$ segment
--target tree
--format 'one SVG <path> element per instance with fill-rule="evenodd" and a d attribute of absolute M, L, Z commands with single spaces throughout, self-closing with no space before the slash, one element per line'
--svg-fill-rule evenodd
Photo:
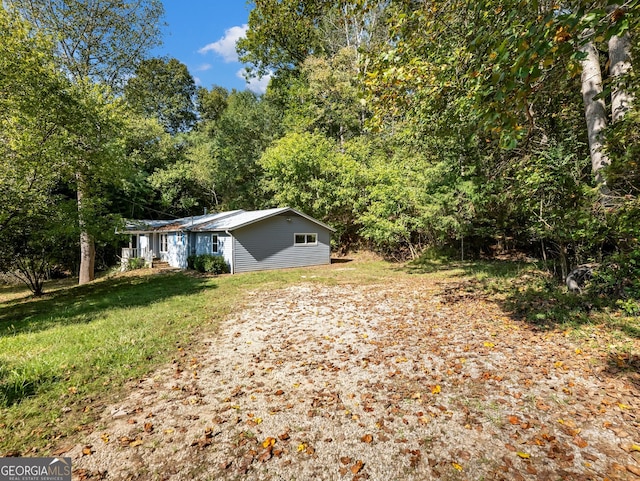
<path fill-rule="evenodd" d="M 16 267 L 16 251 L 26 245 L 19 233 L 25 229 L 40 226 L 50 213 L 53 191 L 63 178 L 64 163 L 59 155 L 66 143 L 66 115 L 72 99 L 69 93 L 69 82 L 55 69 L 51 41 L 34 31 L 29 24 L 10 12 L 0 9 L 0 110 L 0 225 L 0 270 L 11 271 Z"/>
<path fill-rule="evenodd" d="M 190 130 L 196 122 L 195 103 L 196 88 L 195 83 L 186 66 L 175 59 L 163 59 L 155 58 L 142 61 L 136 70 L 135 76 L 129 79 L 124 88 L 125 98 L 135 111 L 149 117 L 156 117 L 165 130 L 172 135 Z"/>
<path fill-rule="evenodd" d="M 290 206 L 301 210 L 336 227 L 338 236 L 345 238 L 353 234 L 355 221 L 354 207 L 358 201 L 361 191 L 358 186 L 359 173 L 362 169 L 353 158 L 340 151 L 338 142 L 317 133 L 290 133 L 273 143 L 264 153 L 260 159 L 260 165 L 264 171 L 262 186 L 272 206 Z"/>
<path fill-rule="evenodd" d="M 358 135 L 364 131 L 365 120 L 368 115 L 366 107 L 361 101 L 361 95 L 355 48 L 345 47 L 331 58 L 309 56 L 300 67 L 300 75 L 289 82 L 287 94 L 288 104 L 285 126 L 292 131 L 322 131 L 328 136 L 337 140 L 342 144 L 348 139 Z"/>
<path fill-rule="evenodd" d="M 203 87 L 199 87 L 196 92 L 196 97 L 197 109 L 200 121 L 217 121 L 227 107 L 228 105 L 229 92 L 224 88 L 219 86 L 213 86 L 210 90 Z"/>
<path fill-rule="evenodd" d="M 56 56 L 62 71 L 81 89 L 88 89 L 87 98 L 100 102 L 92 89 L 92 84 L 98 82 L 115 89 L 121 88 L 125 79 L 132 74 L 136 66 L 151 48 L 159 43 L 159 21 L 164 11 L 160 0 L 144 0 L 133 2 L 125 2 L 117 0 L 9 0 L 5 3 L 11 9 L 17 11 L 41 31 L 52 36 L 56 41 Z M 76 131 L 78 146 L 86 145 L 85 157 L 74 157 L 74 170 L 80 230 L 80 262 L 79 283 L 83 284 L 94 280 L 95 246 L 94 235 L 89 228 L 91 224 L 92 184 L 102 168 L 95 172 L 90 158 L 94 155 L 88 148 L 100 142 L 99 133 L 101 129 L 99 125 L 85 124 L 89 129 L 82 135 L 82 131 Z"/>

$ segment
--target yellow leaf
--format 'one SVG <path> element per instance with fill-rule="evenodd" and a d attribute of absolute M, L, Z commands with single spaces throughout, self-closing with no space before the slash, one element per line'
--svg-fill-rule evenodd
<path fill-rule="evenodd" d="M 618 403 L 618 407 L 621 409 L 628 409 L 632 407 L 628 405 L 623 403 Z"/>
<path fill-rule="evenodd" d="M 639 446 L 635 444 L 633 444 L 632 446 L 631 444 L 630 450 L 632 451 L 636 451 L 640 452 L 640 446 Z"/>
<path fill-rule="evenodd" d="M 576 354 L 581 354 L 582 352 L 583 351 L 579 348 L 576 348 L 575 351 Z"/>
<path fill-rule="evenodd" d="M 260 424 L 262 422 L 262 418 L 256 417 L 258 418 L 254 418 L 253 420 L 256 424 Z"/>
<path fill-rule="evenodd" d="M 484 346 L 488 348 L 491 348 L 495 347 L 495 344 L 490 342 L 484 342 Z"/>
<path fill-rule="evenodd" d="M 109 443 L 109 437 L 108 433 L 104 433 L 100 436 L 104 443 Z"/>
<path fill-rule="evenodd" d="M 268 448 L 274 446 L 276 439 L 272 437 L 267 437 L 263 442 L 262 444 L 263 448 L 267 449 Z"/>
<path fill-rule="evenodd" d="M 305 451 L 306 449 L 306 444 L 302 443 L 298 445 L 297 450 L 299 452 Z"/>
<path fill-rule="evenodd" d="M 463 467 L 459 464 L 455 462 L 452 462 L 452 467 L 458 471 L 462 471 L 463 469 Z"/>
<path fill-rule="evenodd" d="M 521 458 L 524 459 L 530 459 L 530 454 L 523 452 L 519 452 L 515 453 Z"/>
<path fill-rule="evenodd" d="M 432 390 L 432 394 L 437 394 L 441 392 L 441 386 L 439 385 L 435 385 L 437 386 L 432 387 L 431 392 Z"/>
<path fill-rule="evenodd" d="M 131 447 L 134 447 L 139 446 L 143 444 L 142 440 L 138 439 L 129 443 L 130 448 Z"/>

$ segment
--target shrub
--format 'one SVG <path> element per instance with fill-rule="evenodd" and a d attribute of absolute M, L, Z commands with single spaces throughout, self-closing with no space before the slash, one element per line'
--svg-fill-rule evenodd
<path fill-rule="evenodd" d="M 127 266 L 127 270 L 133 270 L 140 269 L 145 267 L 146 262 L 144 258 L 129 258 L 128 261 Z"/>
<path fill-rule="evenodd" d="M 231 272 L 228 265 L 222 256 L 218 256 L 207 254 L 196 256 L 193 261 L 194 269 L 200 272 L 205 273 L 221 274 Z"/>
<path fill-rule="evenodd" d="M 190 269 L 194 270 L 195 268 L 195 261 L 197 256 L 195 255 L 189 255 L 187 258 L 187 265 L 188 269 Z"/>

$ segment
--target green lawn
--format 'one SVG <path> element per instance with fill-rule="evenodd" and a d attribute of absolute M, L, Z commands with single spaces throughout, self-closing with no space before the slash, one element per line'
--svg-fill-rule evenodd
<path fill-rule="evenodd" d="M 178 355 L 180 347 L 197 346 L 197 339 L 214 333 L 220 321 L 249 300 L 255 291 L 282 288 L 302 281 L 332 284 L 360 284 L 374 282 L 392 282 L 394 277 L 435 276 L 461 286 L 457 289 L 481 291 L 484 296 L 501 303 L 519 319 L 539 329 L 574 329 L 586 333 L 598 325 L 600 341 L 603 328 L 609 337 L 631 347 L 640 337 L 637 320 L 609 312 L 588 312 L 583 301 L 565 293 L 531 265 L 504 263 L 415 264 L 407 266 L 370 260 L 304 269 L 260 272 L 233 276 L 208 277 L 186 272 L 162 272 L 146 270 L 103 278 L 89 285 L 77 287 L 71 280 L 51 282 L 45 289 L 48 293 L 42 298 L 34 299 L 26 289 L 0 285 L 0 455 L 48 453 L 49 448 L 96 419 L 101 407 L 123 394 L 128 382 L 137 379 Z"/>
<path fill-rule="evenodd" d="M 262 272 L 232 276 L 208 277 L 185 272 L 158 273 L 147 270 L 104 278 L 86 286 L 77 286 L 70 281 L 49 283 L 45 288 L 46 295 L 39 299 L 33 298 L 27 289 L 0 285 L 0 434 L 0 454 L 46 452 L 56 439 L 67 436 L 92 420 L 97 406 L 119 395 L 128 381 L 139 378 L 176 355 L 179 348 L 215 331 L 219 321 L 243 304 L 256 289 L 274 289 L 302 281 L 333 283 L 342 282 L 368 282 L 385 276 L 400 275 L 381 262 L 368 262 L 355 269 L 349 263 L 317 268 Z"/>

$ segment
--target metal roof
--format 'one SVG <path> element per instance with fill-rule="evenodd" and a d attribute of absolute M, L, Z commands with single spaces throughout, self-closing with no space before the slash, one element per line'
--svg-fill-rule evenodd
<path fill-rule="evenodd" d="M 225 231 L 232 231 L 265 219 L 288 212 L 296 214 L 332 231 L 335 229 L 303 213 L 288 207 L 252 211 L 237 210 L 171 220 L 156 221 L 152 220 L 142 220 L 126 221 L 125 231 L 129 233 L 184 231 L 206 232 Z"/>

